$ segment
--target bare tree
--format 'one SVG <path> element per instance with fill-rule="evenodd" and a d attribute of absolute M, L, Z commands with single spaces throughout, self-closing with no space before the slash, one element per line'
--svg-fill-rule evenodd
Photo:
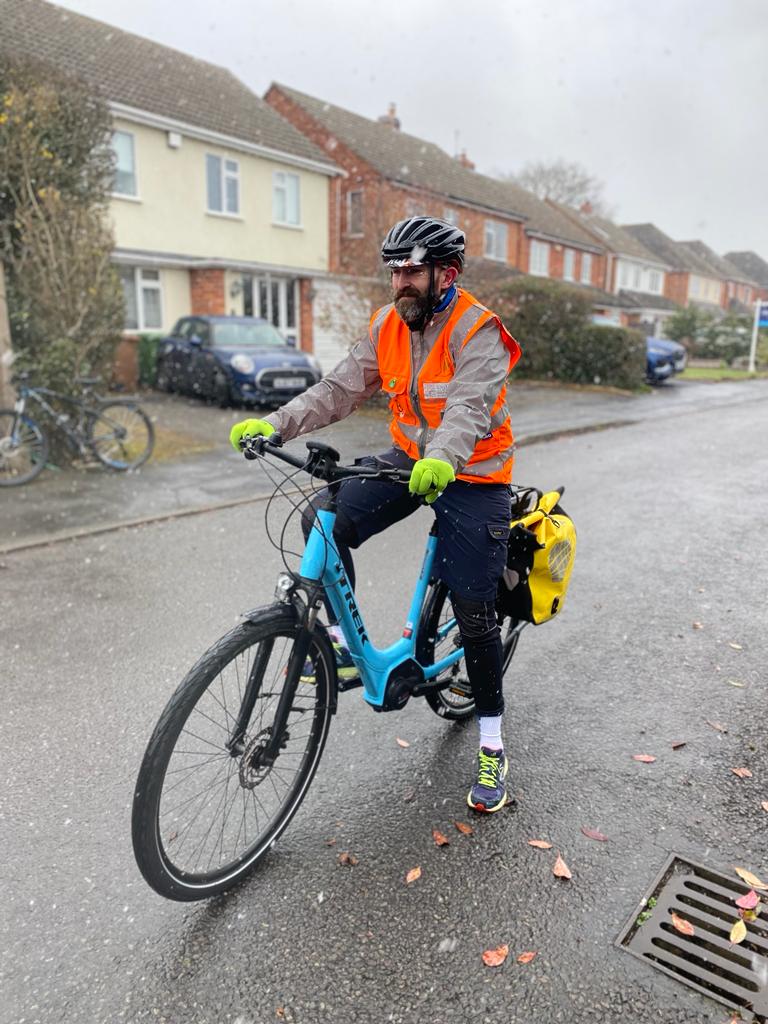
<path fill-rule="evenodd" d="M 504 176 L 543 199 L 551 199 L 576 208 L 588 204 L 593 212 L 607 214 L 608 210 L 604 198 L 604 184 L 578 163 L 559 159 L 551 162 L 539 161 L 528 161 L 519 173 Z"/>

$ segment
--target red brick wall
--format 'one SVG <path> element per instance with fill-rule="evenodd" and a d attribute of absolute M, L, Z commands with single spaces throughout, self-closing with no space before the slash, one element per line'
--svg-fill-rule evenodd
<path fill-rule="evenodd" d="M 305 278 L 299 280 L 299 316 L 300 346 L 303 351 L 314 352 L 313 333 L 312 300 L 311 296 L 312 290 L 312 281 Z"/>
<path fill-rule="evenodd" d="M 226 314 L 225 273 L 223 269 L 191 269 L 190 276 L 191 310 L 192 315 L 219 315 Z"/>
<path fill-rule="evenodd" d="M 682 272 L 668 271 L 665 275 L 664 295 L 668 298 L 682 306 L 688 306 L 688 282 L 689 276 L 688 272 Z"/>

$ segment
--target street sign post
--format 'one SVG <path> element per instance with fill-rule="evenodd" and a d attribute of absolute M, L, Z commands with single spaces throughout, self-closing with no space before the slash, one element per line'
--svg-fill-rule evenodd
<path fill-rule="evenodd" d="M 749 358 L 748 371 L 753 374 L 756 370 L 756 356 L 759 327 L 768 327 L 768 302 L 757 300 L 755 303 L 755 310 Z"/>

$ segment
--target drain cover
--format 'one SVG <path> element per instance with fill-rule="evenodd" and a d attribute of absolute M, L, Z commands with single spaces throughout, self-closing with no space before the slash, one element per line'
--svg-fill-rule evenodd
<path fill-rule="evenodd" d="M 711 868 L 671 855 L 647 897 L 624 928 L 617 940 L 618 945 L 685 984 L 738 1010 L 745 1019 L 768 1024 L 768 921 L 747 922 L 747 937 L 738 945 L 731 944 L 729 939 L 731 927 L 739 918 L 734 901 L 748 892 L 750 887 Z M 679 933 L 672 924 L 672 912 L 694 925 L 694 934 L 690 936 Z"/>

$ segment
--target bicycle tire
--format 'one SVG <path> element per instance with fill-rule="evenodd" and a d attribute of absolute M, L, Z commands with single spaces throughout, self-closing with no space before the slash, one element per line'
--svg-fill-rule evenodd
<path fill-rule="evenodd" d="M 431 664 L 448 654 L 453 647 L 461 645 L 458 625 L 454 623 L 453 628 L 442 637 L 437 636 L 439 630 L 444 629 L 453 617 L 447 586 L 441 580 L 430 584 L 419 627 L 419 661 L 423 664 Z M 446 688 L 424 694 L 427 702 L 432 710 L 441 717 L 455 721 L 462 721 L 474 716 L 475 704 L 463 658 L 437 677 L 446 682 Z M 509 619 L 500 625 L 502 633 L 502 674 L 506 673 L 517 645 L 519 637 L 516 620 Z"/>
<path fill-rule="evenodd" d="M 335 665 L 332 647 L 323 632 L 314 632 L 308 656 L 314 665 L 315 682 L 299 682 L 289 714 L 284 742 L 272 767 L 258 763 L 258 750 L 268 731 L 264 715 L 275 710 L 291 647 L 299 632 L 294 610 L 280 605 L 264 609 L 223 636 L 191 669 L 166 706 L 148 744 L 137 779 L 132 812 L 132 840 L 137 864 L 145 880 L 160 895 L 176 901 L 196 901 L 220 894 L 244 879 L 267 853 L 298 810 L 317 768 L 329 730 Z M 251 672 L 258 674 L 257 661 L 264 665 L 241 750 L 232 755 L 225 745 L 244 686 Z M 191 850 L 187 843 L 193 826 L 204 835 Z M 211 775 L 214 781 L 201 790 L 199 785 Z M 298 737 L 299 751 L 292 748 L 292 737 Z M 238 818 L 229 819 L 236 804 Z M 210 842 L 215 823 L 219 829 Z M 215 719 L 223 714 L 225 725 Z"/>
<path fill-rule="evenodd" d="M 3 409 L 0 413 L 0 486 L 18 486 L 33 481 L 43 470 L 48 461 L 49 447 L 47 438 L 35 421 L 24 415 L 20 416 L 13 410 Z M 11 434 L 14 425 L 19 419 L 25 432 L 15 441 L 11 440 Z"/>
<path fill-rule="evenodd" d="M 121 471 L 133 470 L 144 464 L 152 453 L 154 446 L 154 427 L 146 413 L 134 401 L 114 400 L 102 404 L 90 414 L 87 426 L 88 444 L 100 462 L 110 468 Z"/>

